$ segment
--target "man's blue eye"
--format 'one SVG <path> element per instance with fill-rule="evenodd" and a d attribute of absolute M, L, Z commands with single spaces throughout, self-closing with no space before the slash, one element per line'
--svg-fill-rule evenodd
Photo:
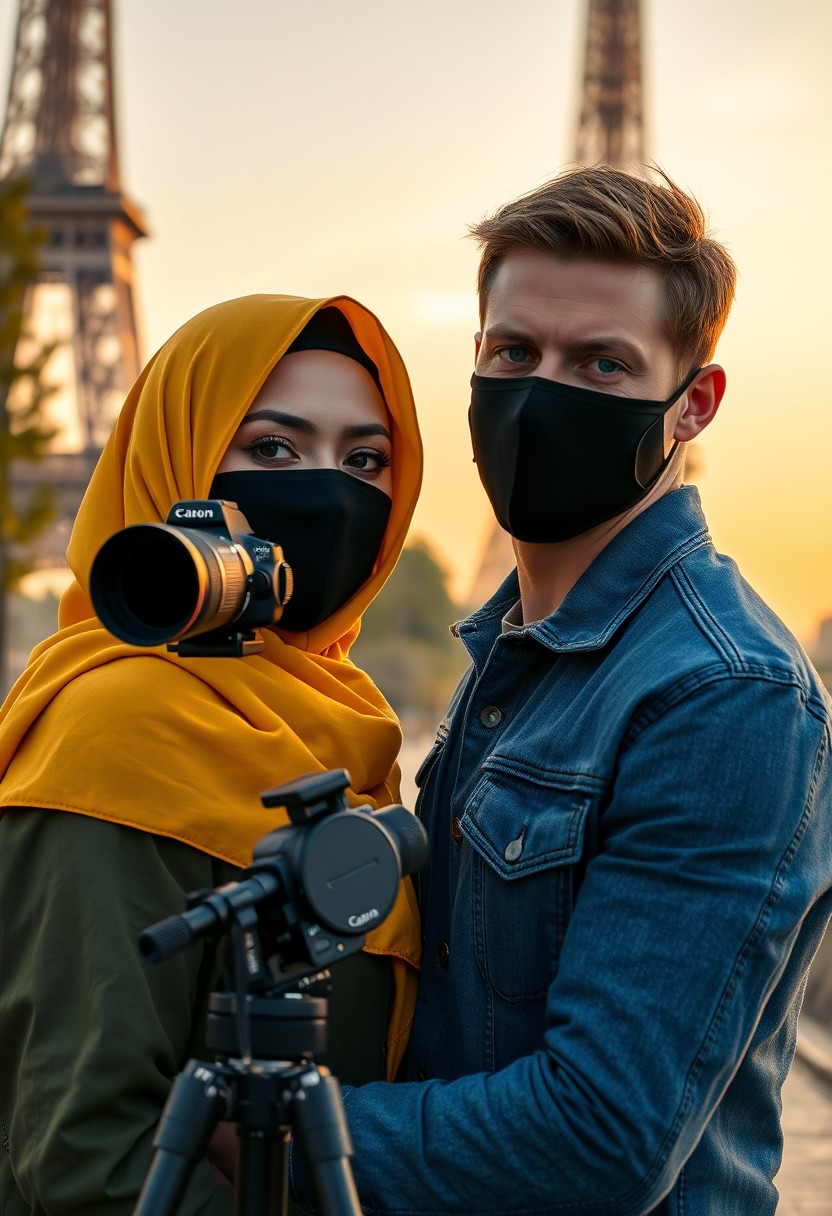
<path fill-rule="evenodd" d="M 511 348 L 507 348 L 505 352 L 509 360 L 509 361 L 519 363 L 524 361 L 527 357 L 528 352 L 523 347 L 515 347 Z"/>
<path fill-rule="evenodd" d="M 608 358 L 598 358 L 598 367 L 599 371 L 605 374 L 610 374 L 616 372 L 620 366 L 615 360 Z"/>

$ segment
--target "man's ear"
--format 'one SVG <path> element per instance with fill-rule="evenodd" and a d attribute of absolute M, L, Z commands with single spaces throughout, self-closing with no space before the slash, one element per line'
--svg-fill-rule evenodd
<path fill-rule="evenodd" d="M 478 358 L 481 346 L 482 340 L 482 335 L 481 331 L 477 331 L 474 336 L 475 348 L 475 365 Z"/>
<path fill-rule="evenodd" d="M 710 364 L 702 368 L 683 396 L 681 409 L 678 416 L 673 434 L 674 439 L 681 441 L 688 441 L 695 438 L 713 421 L 725 391 L 726 377 L 724 369 L 718 364 Z"/>

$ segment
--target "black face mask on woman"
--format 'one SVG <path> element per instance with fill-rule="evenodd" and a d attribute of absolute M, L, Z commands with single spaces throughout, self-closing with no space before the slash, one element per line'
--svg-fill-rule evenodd
<path fill-rule="evenodd" d="M 290 631 L 307 631 L 329 617 L 357 591 L 373 571 L 390 514 L 392 500 L 380 489 L 338 469 L 265 471 L 251 470 L 217 473 L 210 488 L 210 496 L 236 502 L 256 536 L 281 546 L 294 575 L 294 591 L 278 625 Z"/>
<path fill-rule="evenodd" d="M 473 375 L 469 421 L 478 473 L 501 526 L 519 541 L 554 542 L 572 538 L 636 505 L 646 494 L 668 464 L 678 444 L 674 444 L 666 459 L 664 453 L 664 416 L 697 375 L 697 368 L 665 402 L 635 399 L 567 385 L 536 376 L 508 378 Z"/>

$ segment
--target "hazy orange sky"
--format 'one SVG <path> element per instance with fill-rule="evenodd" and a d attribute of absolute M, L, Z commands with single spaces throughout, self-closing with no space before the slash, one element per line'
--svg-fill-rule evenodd
<path fill-rule="evenodd" d="M 123 185 L 146 208 L 153 236 L 134 248 L 145 357 L 188 317 L 217 300 L 257 291 L 354 295 L 377 313 L 399 346 L 411 372 L 426 443 L 426 478 L 415 526 L 453 573 L 458 595 L 471 584 L 491 518 L 471 460 L 466 418 L 476 316 L 474 285 L 477 252 L 465 235 L 468 223 L 556 173 L 572 156 L 585 0 L 314 0 L 116 0 L 117 102 Z M 819 617 L 832 615 L 832 405 L 826 356 L 832 344 L 832 252 L 829 229 L 832 188 L 832 4 L 823 0 L 697 0 L 643 0 L 651 153 L 673 177 L 699 197 L 741 269 L 738 298 L 717 356 L 728 370 L 729 388 L 720 414 L 701 442 L 701 492 L 715 539 L 802 640 L 811 643 Z M 0 13 L 0 97 L 7 91 L 17 5 L 7 0 Z"/>

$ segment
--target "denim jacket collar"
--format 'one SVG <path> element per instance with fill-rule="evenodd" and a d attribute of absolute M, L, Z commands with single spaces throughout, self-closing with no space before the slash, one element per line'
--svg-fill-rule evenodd
<path fill-rule="evenodd" d="M 666 494 L 634 519 L 599 554 L 577 582 L 555 612 L 513 637 L 529 636 L 555 652 L 591 651 L 605 646 L 673 565 L 710 540 L 696 487 L 683 486 Z M 501 630 L 502 617 L 519 598 L 518 576 L 515 568 L 494 595 L 483 607 L 454 627 L 476 661 L 487 654 Z"/>

